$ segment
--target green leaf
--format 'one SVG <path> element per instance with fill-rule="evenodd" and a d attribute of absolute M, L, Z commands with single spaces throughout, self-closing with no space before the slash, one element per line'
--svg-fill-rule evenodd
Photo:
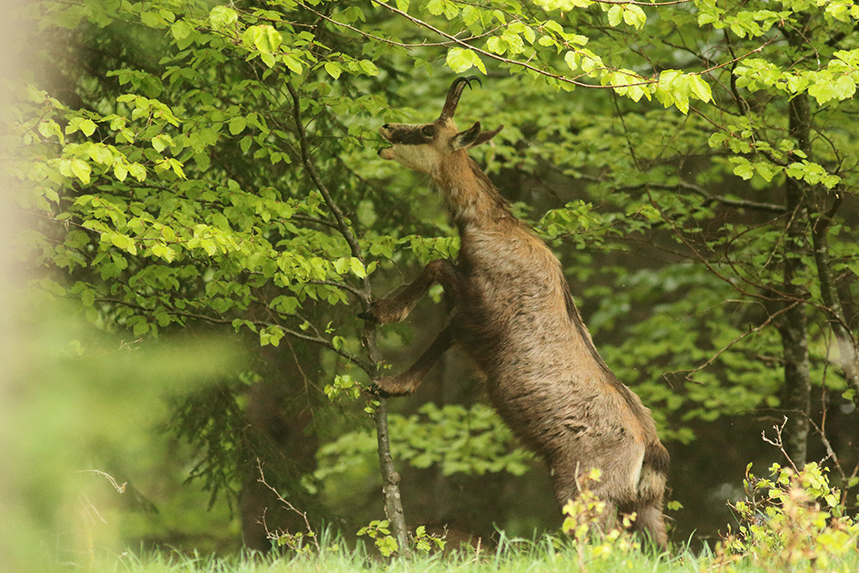
<path fill-rule="evenodd" d="M 740 157 L 731 157 L 730 161 L 736 165 L 733 171 L 735 175 L 739 176 L 745 180 L 748 180 L 752 178 L 754 174 L 754 167 L 746 158 Z"/>
<path fill-rule="evenodd" d="M 87 136 L 91 136 L 96 130 L 97 126 L 92 120 L 88 119 L 83 119 L 80 123 L 80 130 Z"/>
<path fill-rule="evenodd" d="M 81 304 L 86 307 L 92 307 L 95 302 L 96 294 L 94 290 L 90 289 L 86 289 L 81 292 L 80 296 Z"/>
<path fill-rule="evenodd" d="M 146 178 L 146 170 L 144 166 L 138 163 L 132 163 L 127 166 L 128 172 L 139 182 L 143 182 Z"/>
<path fill-rule="evenodd" d="M 127 252 L 133 255 L 137 253 L 136 247 L 133 239 L 125 235 L 118 233 L 114 233 L 110 235 L 110 242 L 118 248 Z"/>
<path fill-rule="evenodd" d="M 623 19 L 626 24 L 632 26 L 637 29 L 642 29 L 646 22 L 646 15 L 642 8 L 636 5 L 631 4 L 629 5 L 623 5 Z"/>
<path fill-rule="evenodd" d="M 354 257 L 350 257 L 350 268 L 353 274 L 360 278 L 366 278 L 367 274 L 363 264 L 360 260 Z"/>
<path fill-rule="evenodd" d="M 466 26 L 472 27 L 471 26 L 480 22 L 481 18 L 480 10 L 474 6 L 468 5 L 463 8 L 462 13 L 462 19 Z M 482 31 L 482 25 L 478 28 Z"/>
<path fill-rule="evenodd" d="M 763 162 L 759 162 L 754 164 L 755 169 L 760 176 L 766 181 L 768 182 L 772 181 L 774 174 L 773 169 L 771 165 Z"/>
<path fill-rule="evenodd" d="M 248 47 L 253 47 L 263 54 L 271 54 L 277 51 L 281 44 L 283 39 L 281 34 L 270 25 L 256 25 L 248 28 L 242 35 L 243 43 Z"/>
<path fill-rule="evenodd" d="M 609 8 L 608 13 L 609 24 L 613 27 L 617 27 L 624 18 L 622 5 L 616 4 Z"/>
<path fill-rule="evenodd" d="M 72 174 L 85 184 L 89 184 L 90 180 L 91 168 L 88 163 L 80 159 L 76 158 L 69 160 L 70 169 Z"/>
<path fill-rule="evenodd" d="M 171 32 L 173 36 L 176 40 L 182 40 L 187 38 L 195 30 L 189 23 L 184 20 L 177 20 L 171 27 Z"/>
<path fill-rule="evenodd" d="M 211 11 L 209 15 L 209 21 L 213 29 L 217 30 L 221 30 L 235 23 L 238 19 L 238 13 L 234 10 L 226 6 L 216 6 Z"/>
<path fill-rule="evenodd" d="M 445 0 L 431 0 L 425 5 L 425 9 L 433 15 L 438 16 L 444 13 L 446 4 Z"/>
<path fill-rule="evenodd" d="M 341 76 L 342 68 L 339 62 L 329 61 L 324 64 L 324 69 L 332 78 L 336 80 Z"/>
<path fill-rule="evenodd" d="M 833 87 L 837 98 L 840 100 L 844 100 L 852 98 L 856 91 L 856 82 L 850 75 L 841 75 L 835 82 Z"/>
<path fill-rule="evenodd" d="M 572 71 L 576 71 L 578 67 L 578 60 L 576 52 L 572 51 L 567 51 L 564 57 L 565 62 Z"/>
<path fill-rule="evenodd" d="M 692 93 L 699 99 L 704 102 L 709 102 L 712 98 L 712 93 L 709 84 L 698 74 L 689 75 L 689 82 Z"/>
<path fill-rule="evenodd" d="M 63 133 L 59 125 L 55 121 L 49 119 L 39 123 L 38 129 L 39 133 L 46 138 L 56 136 L 62 145 L 65 142 Z"/>
<path fill-rule="evenodd" d="M 151 251 L 153 255 L 162 259 L 168 262 L 172 262 L 175 258 L 176 253 L 170 247 L 165 244 L 156 244 L 152 246 Z"/>
<path fill-rule="evenodd" d="M 154 149 L 160 153 L 162 153 L 165 149 L 169 147 L 170 143 L 169 137 L 164 135 L 158 135 L 151 140 L 151 143 Z"/>
<path fill-rule="evenodd" d="M 366 75 L 371 76 L 376 76 L 380 73 L 377 67 L 371 60 L 360 60 L 359 65 Z"/>
<path fill-rule="evenodd" d="M 303 66 L 300 61 L 290 54 L 284 53 L 280 58 L 290 71 L 296 74 L 303 74 Z"/>
<path fill-rule="evenodd" d="M 260 59 L 265 63 L 267 67 L 272 68 L 276 65 L 276 60 L 273 54 L 266 52 L 262 52 L 260 55 Z"/>
<path fill-rule="evenodd" d="M 232 135 L 237 135 L 245 129 L 246 125 L 246 119 L 241 116 L 236 116 L 230 120 L 228 127 L 229 131 Z"/>
<path fill-rule="evenodd" d="M 462 73 L 473 67 L 473 61 L 466 55 L 471 52 L 458 47 L 455 47 L 448 50 L 446 61 L 447 66 L 451 68 L 457 74 Z"/>
<path fill-rule="evenodd" d="M 123 162 L 119 160 L 114 163 L 114 175 L 119 181 L 124 182 L 128 174 L 128 170 Z"/>
<path fill-rule="evenodd" d="M 823 104 L 833 99 L 837 98 L 837 92 L 835 87 L 830 81 L 824 81 L 815 83 L 808 88 L 808 94 L 815 98 L 818 104 Z"/>

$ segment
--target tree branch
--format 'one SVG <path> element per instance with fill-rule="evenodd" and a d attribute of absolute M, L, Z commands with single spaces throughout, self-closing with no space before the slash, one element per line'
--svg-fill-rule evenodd
<path fill-rule="evenodd" d="M 726 344 L 707 360 L 696 368 L 689 370 L 680 370 L 664 373 L 663 378 L 670 374 L 675 374 L 684 373 L 687 380 L 691 381 L 694 374 L 702 370 L 714 362 L 721 355 L 732 347 L 751 335 L 759 332 L 771 323 L 775 318 L 796 306 L 800 302 L 796 301 L 791 304 L 780 309 L 767 317 L 765 321 L 756 327 L 753 328 Z"/>
<path fill-rule="evenodd" d="M 859 353 L 856 342 L 848 328 L 841 301 L 834 282 L 829 256 L 828 237 L 828 231 L 832 221 L 832 217 L 840 206 L 843 199 L 843 194 L 838 194 L 833 205 L 829 210 L 814 221 L 812 234 L 814 257 L 820 286 L 821 296 L 830 327 L 839 347 L 839 359 L 842 371 L 850 388 L 854 389 L 853 402 L 859 407 Z"/>
<path fill-rule="evenodd" d="M 786 212 L 785 206 L 769 203 L 736 199 L 731 199 L 724 197 L 712 195 L 699 186 L 683 181 L 678 181 L 677 187 L 691 191 L 703 197 L 708 201 L 722 204 L 728 206 L 782 214 Z M 658 185 L 650 184 L 651 187 L 658 187 Z M 666 185 L 666 188 L 671 187 Z"/>
<path fill-rule="evenodd" d="M 348 244 L 353 257 L 358 258 L 363 264 L 364 260 L 356 238 L 339 207 L 333 200 L 329 191 L 316 170 L 309 152 L 306 132 L 301 118 L 300 99 L 297 92 L 290 82 L 286 80 L 286 86 L 293 100 L 293 109 L 294 119 L 299 137 L 301 160 L 311 179 L 337 221 L 337 228 Z"/>

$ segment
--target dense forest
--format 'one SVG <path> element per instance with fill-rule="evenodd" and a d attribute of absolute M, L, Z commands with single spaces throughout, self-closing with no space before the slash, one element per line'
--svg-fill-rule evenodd
<path fill-rule="evenodd" d="M 471 152 L 515 211 L 556 253 L 597 348 L 614 373 L 651 409 L 671 458 L 667 509 L 674 542 L 713 539 L 735 522 L 727 502 L 741 498 L 748 464 L 761 476 L 773 462 L 796 467 L 819 461 L 855 512 L 859 466 L 859 191 L 859 108 L 854 97 L 859 79 L 859 7 L 850 0 L 684 0 L 648 2 L 607 0 L 234 0 L 46 0 L 4 5 L 8 58 L 22 63 L 3 77 L 4 289 L 7 378 L 0 407 L 8 466 L 3 471 L 21 536 L 41 537 L 50 526 L 61 539 L 41 539 L 51 548 L 106 543 L 158 545 L 202 550 L 269 549 L 275 536 L 331 528 L 350 536 L 385 515 L 393 481 L 380 473 L 377 431 L 388 431 L 406 523 L 455 536 L 524 536 L 561 527 L 545 466 L 518 444 L 487 402 L 482 382 L 461 352 L 449 351 L 414 396 L 381 400 L 366 389 L 380 373 L 400 371 L 416 359 L 445 324 L 445 307 L 438 287 L 402 324 L 373 327 L 357 317 L 374 301 L 413 279 L 429 260 L 456 256 L 459 239 L 429 178 L 379 158 L 381 124 L 434 120 L 455 76 L 477 76 L 458 107 L 461 125 L 505 126 L 491 142 Z M 70 511 L 70 495 L 83 489 L 88 502 Z M 93 531 L 70 534 L 78 520 Z"/>

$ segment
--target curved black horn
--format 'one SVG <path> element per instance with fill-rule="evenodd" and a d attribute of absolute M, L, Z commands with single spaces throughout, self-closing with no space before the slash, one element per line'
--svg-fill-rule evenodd
<path fill-rule="evenodd" d="M 467 77 L 459 77 L 454 80 L 450 88 L 441 114 L 439 119 L 448 119 L 453 117 L 462 92 L 465 86 L 471 86 L 471 82 L 475 81 L 482 86 L 481 80 L 476 76 L 471 76 Z"/>

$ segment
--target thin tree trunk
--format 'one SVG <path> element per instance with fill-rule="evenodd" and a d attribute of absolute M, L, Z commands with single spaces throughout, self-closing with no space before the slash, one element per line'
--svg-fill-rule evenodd
<path fill-rule="evenodd" d="M 377 432 L 377 449 L 379 457 L 385 503 L 385 511 L 395 538 L 398 544 L 398 551 L 401 556 L 406 556 L 410 554 L 410 547 L 409 540 L 399 487 L 400 477 L 393 464 L 390 448 L 390 441 L 387 418 L 387 402 L 385 398 L 379 398 L 379 404 L 375 411 L 374 416 Z M 374 324 L 366 322 L 364 327 L 363 342 L 371 361 L 374 366 L 380 362 L 380 358 L 376 343 L 376 329 Z M 374 378 L 378 372 L 374 371 L 369 373 Z"/>
<path fill-rule="evenodd" d="M 386 398 L 380 398 L 380 403 L 375 413 L 375 419 L 377 431 L 378 451 L 383 482 L 383 488 L 386 514 L 397 541 L 399 554 L 403 556 L 408 555 L 410 550 L 409 541 L 399 487 L 400 477 L 394 467 L 390 449 L 390 441 L 388 432 Z"/>
<path fill-rule="evenodd" d="M 804 234 L 807 222 L 806 187 L 802 182 L 788 177 L 786 181 L 786 207 L 790 217 L 785 233 L 784 250 L 784 277 L 782 289 L 786 300 L 784 304 L 789 305 L 779 326 L 783 346 L 784 376 L 783 406 L 787 413 L 789 420 L 785 430 L 785 449 L 795 465 L 800 468 L 806 463 L 811 399 L 806 306 L 807 290 L 797 282 L 803 271 Z M 809 121 L 810 123 L 808 94 L 799 94 L 789 103 L 789 129 L 799 146 L 810 158 Z"/>
<path fill-rule="evenodd" d="M 400 478 L 393 466 L 388 434 L 386 401 L 382 398 L 375 414 L 379 455 L 386 511 L 391 528 L 398 543 L 399 555 L 404 556 L 410 553 L 407 532 L 399 487 Z M 308 175 L 336 220 L 338 230 L 349 246 L 352 256 L 364 263 L 364 258 L 360 247 L 350 225 L 314 166 L 309 150 L 307 138 L 302 119 L 299 94 L 293 85 L 287 81 L 286 86 L 293 101 L 293 118 L 298 132 L 301 158 Z M 380 362 L 376 342 L 375 325 L 364 323 L 363 343 L 370 360 L 370 364 L 365 370 L 372 379 L 377 376 L 376 365 Z M 365 276 L 362 287 L 363 310 L 370 310 L 371 290 L 369 278 Z"/>

